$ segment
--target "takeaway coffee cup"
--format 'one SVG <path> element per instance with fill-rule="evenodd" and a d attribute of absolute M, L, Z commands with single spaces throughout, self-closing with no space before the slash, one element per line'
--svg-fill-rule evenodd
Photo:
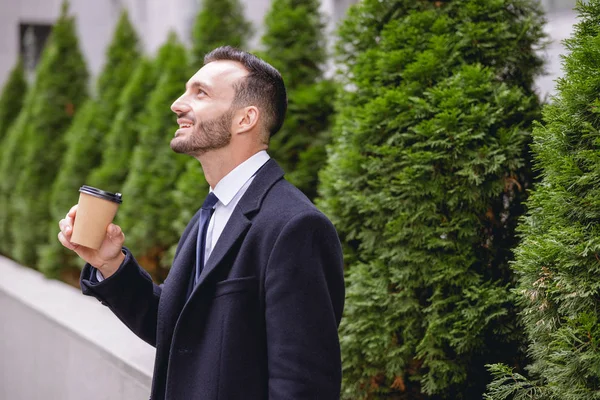
<path fill-rule="evenodd" d="M 80 195 L 78 204 L 78 208 L 74 224 L 71 242 L 80 245 L 95 249 L 99 249 L 104 239 L 108 225 L 113 221 L 119 206 L 122 202 L 122 196 L 119 192 L 114 194 L 90 186 L 84 185 L 79 189 Z"/>

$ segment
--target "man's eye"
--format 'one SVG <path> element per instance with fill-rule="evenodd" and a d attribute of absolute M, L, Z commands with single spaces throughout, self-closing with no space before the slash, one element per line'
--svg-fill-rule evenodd
<path fill-rule="evenodd" d="M 202 96 L 206 95 L 206 92 L 204 90 L 200 89 L 198 91 L 198 96 Z"/>

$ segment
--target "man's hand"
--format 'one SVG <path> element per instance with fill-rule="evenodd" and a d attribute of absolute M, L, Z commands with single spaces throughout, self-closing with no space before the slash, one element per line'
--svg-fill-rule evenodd
<path fill-rule="evenodd" d="M 70 241 L 72 236 L 73 224 L 76 217 L 77 209 L 77 204 L 70 209 L 65 218 L 59 221 L 60 231 L 58 235 L 59 240 L 63 246 L 75 252 L 78 256 L 91 265 L 100 270 L 103 276 L 107 278 L 115 273 L 125 258 L 122 248 L 125 238 L 123 233 L 120 227 L 111 223 L 107 228 L 107 233 L 101 246 L 98 250 L 75 244 Z"/>

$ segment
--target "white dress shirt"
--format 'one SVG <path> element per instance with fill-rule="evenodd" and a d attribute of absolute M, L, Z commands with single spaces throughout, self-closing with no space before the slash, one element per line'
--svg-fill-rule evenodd
<path fill-rule="evenodd" d="M 209 190 L 216 195 L 219 201 L 215 204 L 215 210 L 208 225 L 207 232 L 205 249 L 204 264 L 209 258 L 211 253 L 214 248 L 235 208 L 253 180 L 255 174 L 270 158 L 266 151 L 260 151 L 239 165 L 217 183 L 216 188 Z"/>
<path fill-rule="evenodd" d="M 264 150 L 257 153 L 239 165 L 219 181 L 215 188 L 209 189 L 216 195 L 219 200 L 214 207 L 215 210 L 210 220 L 207 230 L 204 263 L 209 259 L 211 253 L 238 203 L 252 182 L 256 173 L 271 157 Z M 96 270 L 96 278 L 100 283 L 104 278 L 99 270 Z"/>

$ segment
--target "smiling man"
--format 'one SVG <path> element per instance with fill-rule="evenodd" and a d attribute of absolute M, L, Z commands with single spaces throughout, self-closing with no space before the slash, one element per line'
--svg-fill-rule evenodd
<path fill-rule="evenodd" d="M 341 247 L 334 226 L 301 192 L 285 180 L 283 171 L 267 153 L 269 138 L 279 130 L 283 122 L 287 106 L 285 86 L 278 70 L 253 55 L 230 47 L 220 47 L 205 56 L 205 64 L 186 84 L 184 94 L 171 105 L 179 126 L 171 142 L 172 150 L 198 158 L 211 190 L 183 233 L 168 277 L 163 285 L 156 285 L 124 245 L 125 237 L 119 226 L 111 224 L 101 248 L 94 250 L 70 243 L 72 225 L 77 213 L 75 205 L 60 223 L 59 241 L 87 262 L 80 279 L 83 293 L 97 298 L 108 307 L 139 337 L 157 348 L 151 398 L 155 400 L 226 399 L 338 399 L 340 394 L 341 364 L 337 332 L 344 304 L 343 265 Z"/>

